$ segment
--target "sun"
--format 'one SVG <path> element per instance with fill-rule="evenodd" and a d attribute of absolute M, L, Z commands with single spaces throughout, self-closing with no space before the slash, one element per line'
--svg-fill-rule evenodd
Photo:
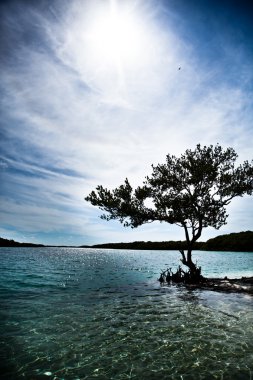
<path fill-rule="evenodd" d="M 90 90 L 104 102 L 125 107 L 134 107 L 133 99 L 146 86 L 152 87 L 152 74 L 158 72 L 157 68 L 160 61 L 158 54 L 161 45 L 159 35 L 159 29 L 156 24 L 153 9 L 149 4 L 140 1 L 116 0 L 93 0 L 95 1 L 84 2 L 85 6 L 75 8 L 69 26 L 65 33 L 65 42 L 60 52 L 62 56 L 67 57 L 67 62 L 80 74 L 80 78 Z"/>
<path fill-rule="evenodd" d="M 145 44 L 145 33 L 141 22 L 133 10 L 125 7 L 120 7 L 116 0 L 110 0 L 108 8 L 98 11 L 96 16 L 90 26 L 89 31 L 89 42 L 91 46 L 93 54 L 93 58 L 104 65 L 110 65 L 122 70 L 125 68 L 130 68 L 137 65 L 141 58 L 142 51 Z"/>

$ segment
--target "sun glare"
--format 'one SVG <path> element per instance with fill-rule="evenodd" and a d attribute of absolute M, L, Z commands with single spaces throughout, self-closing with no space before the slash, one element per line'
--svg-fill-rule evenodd
<path fill-rule="evenodd" d="M 72 27 L 66 37 L 66 42 L 61 54 L 65 54 L 72 65 L 80 72 L 83 79 L 90 87 L 103 96 L 103 101 L 113 104 L 118 104 L 125 107 L 133 107 L 135 103 L 134 99 L 140 92 L 152 87 L 151 80 L 161 73 L 159 69 L 161 53 L 165 45 L 160 35 L 160 31 L 154 21 L 154 13 L 152 7 L 138 1 L 134 2 L 119 0 L 94 0 L 94 2 L 87 2 L 86 8 L 79 8 L 74 12 L 75 16 Z"/>
<path fill-rule="evenodd" d="M 116 1 L 111 0 L 109 9 L 98 12 L 90 27 L 89 34 L 89 39 L 92 46 L 94 57 L 102 63 L 109 65 L 113 65 L 116 67 L 130 67 L 134 65 L 138 65 L 138 62 L 141 58 L 142 51 L 144 44 L 144 32 L 142 29 L 142 25 L 132 10 L 124 8 L 120 8 Z"/>

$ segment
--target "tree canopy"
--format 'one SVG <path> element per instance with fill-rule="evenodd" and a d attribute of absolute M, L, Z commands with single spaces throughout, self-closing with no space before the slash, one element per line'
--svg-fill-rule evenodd
<path fill-rule="evenodd" d="M 238 157 L 233 148 L 223 149 L 219 144 L 201 147 L 199 143 L 193 151 L 189 149 L 179 157 L 168 154 L 164 164 L 152 165 L 153 173 L 147 177 L 143 184 L 134 190 L 127 179 L 124 184 L 112 190 L 99 186 L 84 199 L 106 212 L 100 217 L 106 220 L 117 219 L 126 226 L 135 228 L 143 224 L 155 221 L 166 222 L 170 224 L 175 224 L 183 228 L 188 246 L 187 258 L 182 250 L 182 262 L 193 270 L 194 266 L 191 260 L 191 253 L 193 245 L 200 237 L 203 229 L 209 226 L 219 229 L 227 220 L 226 206 L 231 202 L 234 197 L 242 196 L 246 194 L 251 195 L 253 191 L 253 163 L 246 161 L 236 167 L 235 163 Z"/>

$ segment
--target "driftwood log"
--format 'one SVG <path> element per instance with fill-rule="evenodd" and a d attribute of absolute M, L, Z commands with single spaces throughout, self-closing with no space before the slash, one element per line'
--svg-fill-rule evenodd
<path fill-rule="evenodd" d="M 189 288 L 196 289 L 198 289 L 196 288 L 209 290 L 226 292 L 243 293 L 251 294 L 253 297 L 253 277 L 243 277 L 240 279 L 230 279 L 226 277 L 222 279 L 220 278 L 206 278 L 200 283 L 195 285 L 193 284 L 189 284 L 185 285 Z"/>

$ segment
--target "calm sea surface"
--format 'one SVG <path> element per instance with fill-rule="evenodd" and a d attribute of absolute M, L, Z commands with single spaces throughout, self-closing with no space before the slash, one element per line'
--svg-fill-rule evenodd
<path fill-rule="evenodd" d="M 140 251 L 61 248 L 0 248 L 0 297 L 1 301 L 0 318 L 0 372 L 3 379 L 96 379 L 100 380 L 113 379 L 159 380 L 168 379 L 188 380 L 205 379 L 253 379 L 253 297 L 239 294 L 229 294 L 198 290 L 190 291 L 178 286 L 160 286 L 157 280 L 161 270 L 169 266 L 175 269 L 179 265 L 180 253 L 173 251 Z M 195 252 L 194 257 L 202 267 L 204 275 L 219 277 L 239 277 L 253 274 L 253 253 L 209 252 Z"/>

